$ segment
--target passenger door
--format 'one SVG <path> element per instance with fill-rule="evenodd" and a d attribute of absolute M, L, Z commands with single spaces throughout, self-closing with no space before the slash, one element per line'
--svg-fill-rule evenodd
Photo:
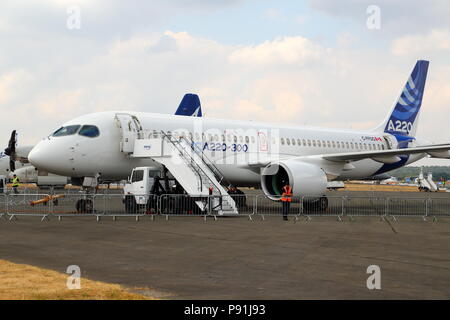
<path fill-rule="evenodd" d="M 137 117 L 129 114 L 123 113 L 117 113 L 115 117 L 117 125 L 121 131 L 120 151 L 126 153 L 132 153 L 134 150 L 134 143 L 136 138 L 142 131 L 142 127 Z"/>

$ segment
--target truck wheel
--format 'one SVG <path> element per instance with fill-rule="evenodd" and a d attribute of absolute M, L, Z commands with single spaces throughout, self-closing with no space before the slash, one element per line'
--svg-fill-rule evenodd
<path fill-rule="evenodd" d="M 126 213 L 131 214 L 136 213 L 137 209 L 137 205 L 135 200 L 134 197 L 130 196 L 126 196 L 125 201 L 125 209 Z"/>

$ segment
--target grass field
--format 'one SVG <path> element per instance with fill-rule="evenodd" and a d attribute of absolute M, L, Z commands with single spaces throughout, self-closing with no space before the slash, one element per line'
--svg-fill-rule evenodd
<path fill-rule="evenodd" d="M 117 284 L 110 284 L 86 279 L 81 276 L 81 288 L 71 290 L 67 288 L 66 283 L 69 275 L 67 274 L 23 264 L 18 264 L 3 260 L 0 260 L 0 299 L 3 300 L 126 300 L 148 300 L 153 298 L 135 293 Z M 145 290 L 145 288 L 135 288 L 136 291 Z"/>
<path fill-rule="evenodd" d="M 412 186 L 390 185 L 379 185 L 375 184 L 349 183 L 345 183 L 345 188 L 342 190 L 347 191 L 373 191 L 396 192 L 417 192 L 419 191 L 417 186 Z"/>

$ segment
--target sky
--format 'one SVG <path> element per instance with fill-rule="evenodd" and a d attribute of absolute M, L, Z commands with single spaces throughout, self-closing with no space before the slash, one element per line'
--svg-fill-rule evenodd
<path fill-rule="evenodd" d="M 0 8 L 0 116 L 3 120 L 0 129 L 6 147 L 12 129 L 18 129 L 20 145 L 34 144 L 72 118 L 86 113 L 111 110 L 126 110 L 173 114 L 185 92 L 199 93 L 204 116 L 231 119 L 268 121 L 288 124 L 339 128 L 370 129 L 382 121 L 396 100 L 416 61 L 420 59 L 430 60 L 428 76 L 417 135 L 436 143 L 450 142 L 450 7 L 447 0 L 411 1 L 389 0 L 320 0 L 298 1 L 248 0 L 127 0 L 1 0 Z M 450 160 L 427 160 L 417 163 L 427 165 L 450 165 Z"/>

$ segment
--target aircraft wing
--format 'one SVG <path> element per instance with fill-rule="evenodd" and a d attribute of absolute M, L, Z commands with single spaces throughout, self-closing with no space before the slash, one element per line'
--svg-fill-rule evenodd
<path fill-rule="evenodd" d="M 404 155 L 426 153 L 432 157 L 439 158 L 450 158 L 450 144 L 441 144 L 439 145 L 433 145 L 400 149 L 384 150 L 367 151 L 357 152 L 351 152 L 330 154 L 320 155 L 325 160 L 339 162 L 356 161 L 369 158 L 382 163 L 394 163 L 400 160 L 399 156 Z"/>

